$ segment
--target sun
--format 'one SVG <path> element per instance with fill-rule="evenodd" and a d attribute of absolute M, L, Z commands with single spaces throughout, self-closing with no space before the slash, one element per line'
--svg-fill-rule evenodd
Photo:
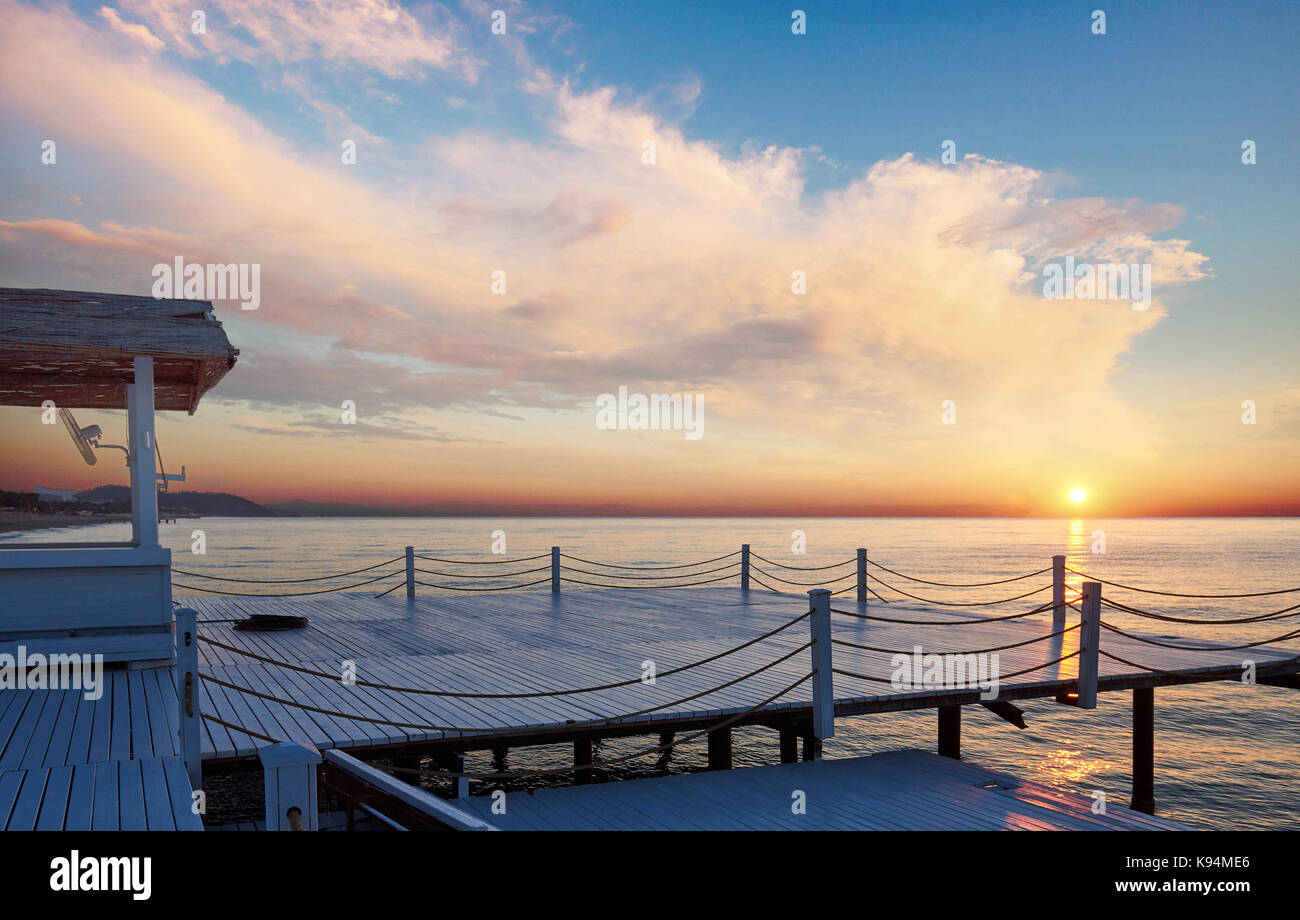
<path fill-rule="evenodd" d="M 1072 502 L 1077 503 L 1084 501 L 1086 497 L 1086 491 L 1080 488 L 1075 488 L 1070 491 L 1069 498 Z"/>

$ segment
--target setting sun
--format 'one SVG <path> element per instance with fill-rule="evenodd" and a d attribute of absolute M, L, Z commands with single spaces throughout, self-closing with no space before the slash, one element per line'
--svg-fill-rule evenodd
<path fill-rule="evenodd" d="M 1073 502 L 1078 503 L 1083 501 L 1086 497 L 1086 492 L 1080 488 L 1075 488 L 1069 492 L 1069 499 Z"/>

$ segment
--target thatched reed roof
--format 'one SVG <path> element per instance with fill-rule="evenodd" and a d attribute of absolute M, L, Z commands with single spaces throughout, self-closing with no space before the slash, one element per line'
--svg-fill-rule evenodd
<path fill-rule="evenodd" d="M 59 290 L 0 288 L 0 405 L 39 406 L 46 399 L 63 408 L 126 408 L 126 384 L 134 380 L 133 357 L 154 357 L 155 409 L 195 411 L 201 396 L 219 382 L 236 361 L 238 350 L 232 347 L 209 302 Z"/>

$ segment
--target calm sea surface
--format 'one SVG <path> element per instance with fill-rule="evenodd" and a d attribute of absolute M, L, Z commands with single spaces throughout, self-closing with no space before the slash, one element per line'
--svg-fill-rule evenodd
<path fill-rule="evenodd" d="M 826 565 L 849 557 L 860 544 L 885 566 L 935 581 L 986 581 L 1047 567 L 1052 553 L 1067 552 L 1070 566 L 1113 581 L 1191 593 L 1239 593 L 1300 586 L 1300 519 L 806 519 L 206 518 L 163 525 L 162 541 L 174 551 L 174 567 L 233 577 L 288 578 L 342 572 L 398 555 L 408 543 L 424 554 L 454 558 L 490 558 L 493 531 L 505 531 L 509 557 L 532 556 L 557 545 L 573 555 L 615 563 L 669 565 L 729 553 L 748 541 L 755 552 L 790 565 Z M 1201 828 L 1300 828 L 1300 694 L 1293 690 L 1220 683 L 1157 690 L 1157 813 Z M 1111 801 L 1127 804 L 1129 795 L 1130 694 L 1104 694 L 1090 713 L 1042 700 L 1022 701 L 1029 729 L 1020 731 L 979 707 L 966 707 L 962 740 L 964 760 L 1083 793 L 1104 790 Z M 841 719 L 825 749 L 828 757 L 845 757 L 904 747 L 935 748 L 934 710 Z M 1202 637 L 1226 646 L 1279 636 L 1300 628 L 1300 617 L 1255 624 L 1201 628 L 1126 619 L 1108 610 L 1107 620 L 1139 631 Z M 1208 601 L 1129 595 L 1125 602 L 1157 612 L 1225 617 L 1267 612 L 1300 602 L 1300 596 Z M 703 769 L 706 751 L 702 740 L 677 748 L 670 763 L 632 762 L 610 769 L 616 777 Z M 750 728 L 735 733 L 737 765 L 775 764 L 779 755 L 774 731 Z M 130 527 L 113 523 L 63 532 L 46 531 L 6 537 L 6 541 L 125 539 Z M 558 746 L 512 751 L 511 769 L 565 765 L 572 749 Z M 928 597 L 979 601 L 1021 592 L 995 588 L 958 590 L 910 585 Z M 597 756 L 611 757 L 647 746 L 644 737 L 606 742 Z M 192 530 L 206 532 L 207 555 L 191 554 Z M 793 531 L 806 533 L 807 555 L 791 555 Z M 470 769 L 487 769 L 492 758 L 472 754 Z M 1300 636 L 1279 643 L 1300 652 Z M 1092 551 L 1103 535 L 1105 554 Z"/>

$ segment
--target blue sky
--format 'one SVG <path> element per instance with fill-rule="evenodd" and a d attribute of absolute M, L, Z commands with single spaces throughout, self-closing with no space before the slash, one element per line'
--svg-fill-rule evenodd
<path fill-rule="evenodd" d="M 1126 4 L 1106 8 L 1106 35 L 1092 34 L 1094 5 L 1068 3 L 805 3 L 807 35 L 791 34 L 791 4 L 455 1 L 366 7 L 280 0 L 207 5 L 209 32 L 196 38 L 182 0 L 120 0 L 118 4 L 0 1 L 0 274 L 8 284 L 148 291 L 150 266 L 180 254 L 202 260 L 256 261 L 266 269 L 265 307 L 254 314 L 221 308 L 244 354 L 194 436 L 241 444 L 245 461 L 312 437 L 340 446 L 329 403 L 348 394 L 376 410 L 365 435 L 346 447 L 328 447 L 339 464 L 379 443 L 411 497 L 449 489 L 456 496 L 494 489 L 493 474 L 520 477 L 528 489 L 581 491 L 562 471 L 582 468 L 592 502 L 690 475 L 700 496 L 727 498 L 731 484 L 787 490 L 803 476 L 793 442 L 815 444 L 824 474 L 799 499 L 832 508 L 842 497 L 941 487 L 934 500 L 982 508 L 1045 509 L 1067 479 L 1091 478 L 1124 514 L 1164 488 L 1164 510 L 1176 510 L 1176 485 L 1205 482 L 1216 502 L 1229 501 L 1245 469 L 1281 469 L 1300 436 L 1295 255 L 1299 11 L 1293 4 Z M 586 412 L 596 395 L 623 386 L 706 393 L 714 420 L 705 444 L 594 439 Z M 1039 275 L 1044 260 L 1143 261 L 1156 267 L 1151 311 L 1043 300 Z M 427 476 L 404 454 L 413 431 L 439 446 Z M 939 401 L 954 398 L 963 410 L 961 427 L 935 430 Z M 499 268 L 512 279 L 506 297 L 490 296 L 484 279 Z M 57 169 L 32 154 L 47 137 L 61 144 Z M 1261 426 L 1240 424 L 1240 401 L 1260 403 Z M 1282 472 L 1252 488 L 1300 492 Z M 807 270 L 807 297 L 791 295 L 791 269 Z M 507 35 L 495 36 L 489 22 L 498 6 L 507 12 Z M 340 141 L 356 140 L 359 160 L 340 163 Z M 1257 143 L 1258 164 L 1241 164 L 1241 141 Z M 940 144 L 951 139 L 960 161 L 939 164 Z M 645 140 L 658 144 L 659 162 L 643 163 Z M 215 478 L 241 486 L 233 465 Z"/>

